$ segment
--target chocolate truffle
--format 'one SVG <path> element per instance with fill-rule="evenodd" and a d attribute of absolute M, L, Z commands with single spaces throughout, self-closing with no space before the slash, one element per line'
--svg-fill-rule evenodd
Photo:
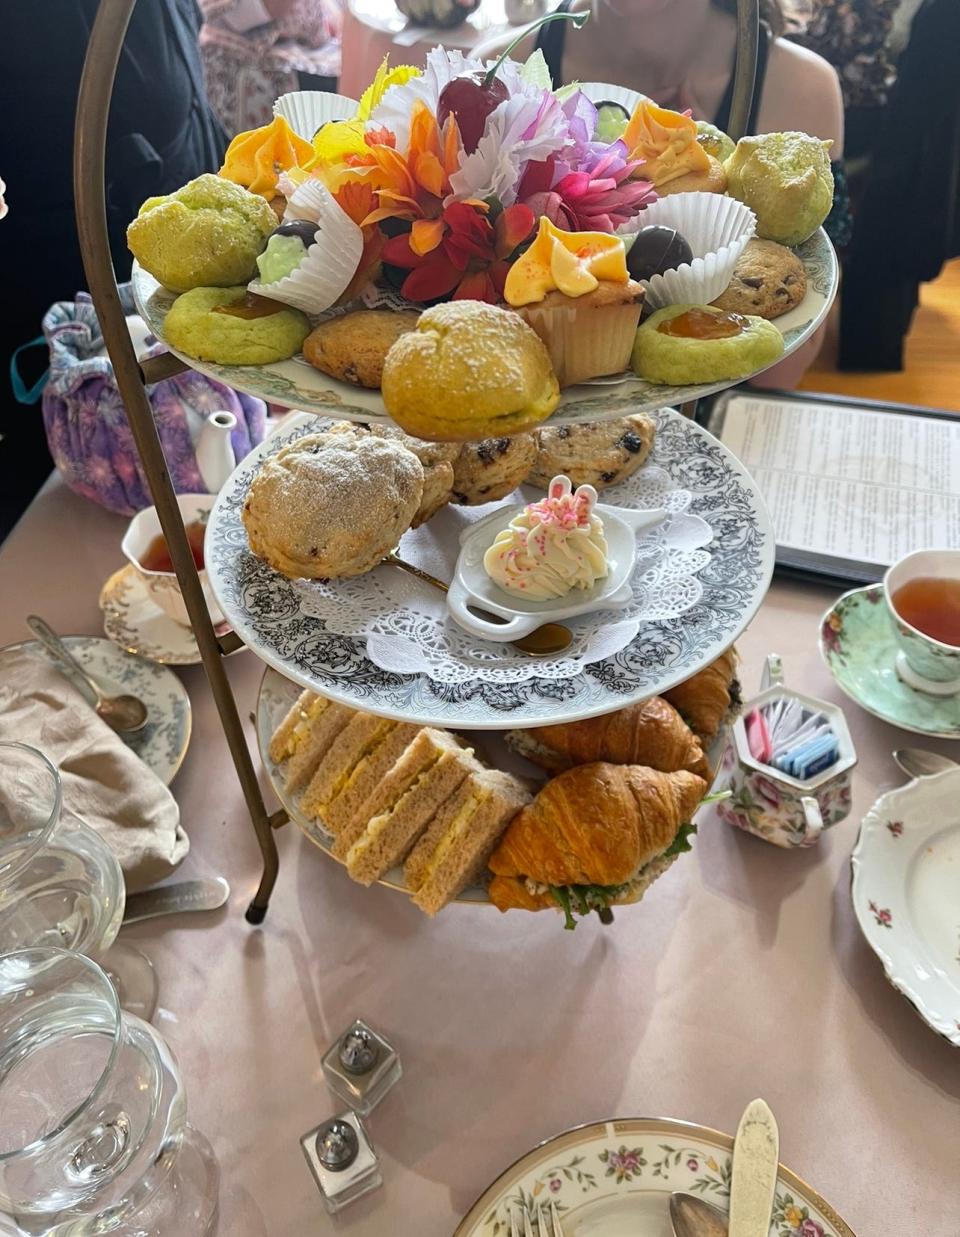
<path fill-rule="evenodd" d="M 627 265 L 630 276 L 640 282 L 692 261 L 693 255 L 690 245 L 682 235 L 674 228 L 663 225 L 650 225 L 643 228 L 637 233 L 627 254 Z"/>

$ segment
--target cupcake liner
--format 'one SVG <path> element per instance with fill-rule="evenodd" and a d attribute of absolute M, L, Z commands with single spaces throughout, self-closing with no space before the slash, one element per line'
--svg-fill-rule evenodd
<path fill-rule="evenodd" d="M 628 367 L 640 313 L 640 304 L 624 304 L 590 308 L 584 315 L 575 303 L 568 305 L 526 305 L 518 312 L 540 337 L 547 349 L 561 387 L 576 385 L 594 378 L 622 372 Z"/>
<path fill-rule="evenodd" d="M 638 103 L 648 97 L 632 89 L 609 83 L 586 82 L 578 84 L 580 89 L 595 105 L 604 102 L 613 102 L 625 107 L 628 113 L 632 114 Z"/>
<path fill-rule="evenodd" d="M 297 135 L 309 142 L 322 125 L 331 121 L 353 119 L 359 105 L 357 101 L 338 94 L 318 91 L 299 91 L 288 93 L 278 98 L 273 105 L 273 116 L 283 115 Z"/>
<path fill-rule="evenodd" d="M 655 309 L 678 303 L 707 304 L 721 294 L 730 282 L 735 265 L 756 229 L 756 218 L 753 212 L 738 200 L 715 193 L 690 192 L 667 195 L 645 208 L 620 234 L 626 239 L 643 227 L 658 224 L 673 227 L 687 240 L 694 254 L 693 261 L 642 282 L 646 290 L 646 303 Z"/>
<path fill-rule="evenodd" d="M 288 203 L 286 217 L 310 220 L 318 225 L 315 239 L 298 268 L 282 279 L 266 284 L 255 278 L 248 286 L 250 291 L 314 315 L 324 312 L 342 295 L 356 272 L 364 248 L 361 228 L 350 219 L 319 180 L 311 180 L 298 187 Z"/>

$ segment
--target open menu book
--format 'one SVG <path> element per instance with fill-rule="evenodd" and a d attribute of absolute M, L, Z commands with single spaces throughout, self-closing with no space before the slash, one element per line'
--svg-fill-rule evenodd
<path fill-rule="evenodd" d="M 798 572 L 861 583 L 876 581 L 893 561 L 916 549 L 960 546 L 960 415 L 906 406 L 810 394 L 733 390 L 719 399 L 708 418 L 707 427 L 740 459 L 755 480 L 769 507 L 777 541 L 776 564 Z"/>

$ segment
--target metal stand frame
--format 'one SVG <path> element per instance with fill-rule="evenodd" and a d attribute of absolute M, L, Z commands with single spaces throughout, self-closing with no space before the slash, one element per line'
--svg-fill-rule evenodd
<path fill-rule="evenodd" d="M 218 639 L 209 615 L 144 386 L 184 371 L 189 367 L 169 354 L 138 364 L 122 310 L 109 245 L 105 197 L 105 152 L 108 116 L 117 66 L 124 38 L 136 0 L 101 0 L 90 36 L 79 90 L 75 128 L 74 173 L 75 208 L 82 256 L 90 292 L 150 490 L 173 563 L 261 853 L 264 866 L 259 887 L 245 914 L 250 924 L 263 922 L 280 863 L 273 830 L 288 821 L 286 810 L 268 814 L 222 659 L 243 645 L 234 632 Z M 758 0 L 738 0 L 738 40 L 729 132 L 736 140 L 746 128 L 755 80 L 759 29 Z"/>

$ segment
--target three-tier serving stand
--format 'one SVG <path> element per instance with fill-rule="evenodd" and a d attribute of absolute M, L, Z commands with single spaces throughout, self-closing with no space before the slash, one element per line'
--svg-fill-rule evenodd
<path fill-rule="evenodd" d="M 106 219 L 105 160 L 107 125 L 116 71 L 124 39 L 136 0 L 100 0 L 88 46 L 79 92 L 75 125 L 74 189 L 79 238 L 88 284 L 145 474 L 171 556 L 227 742 L 262 855 L 262 878 L 245 915 L 252 925 L 263 922 L 280 864 L 274 831 L 290 819 L 284 808 L 270 814 L 266 806 L 222 659 L 244 646 L 234 631 L 217 636 L 208 611 L 145 387 L 187 370 L 186 363 L 169 354 L 138 362 L 126 325 L 111 257 Z M 744 134 L 754 90 L 759 34 L 759 0 L 738 0 L 737 52 L 729 130 L 735 140 Z"/>

